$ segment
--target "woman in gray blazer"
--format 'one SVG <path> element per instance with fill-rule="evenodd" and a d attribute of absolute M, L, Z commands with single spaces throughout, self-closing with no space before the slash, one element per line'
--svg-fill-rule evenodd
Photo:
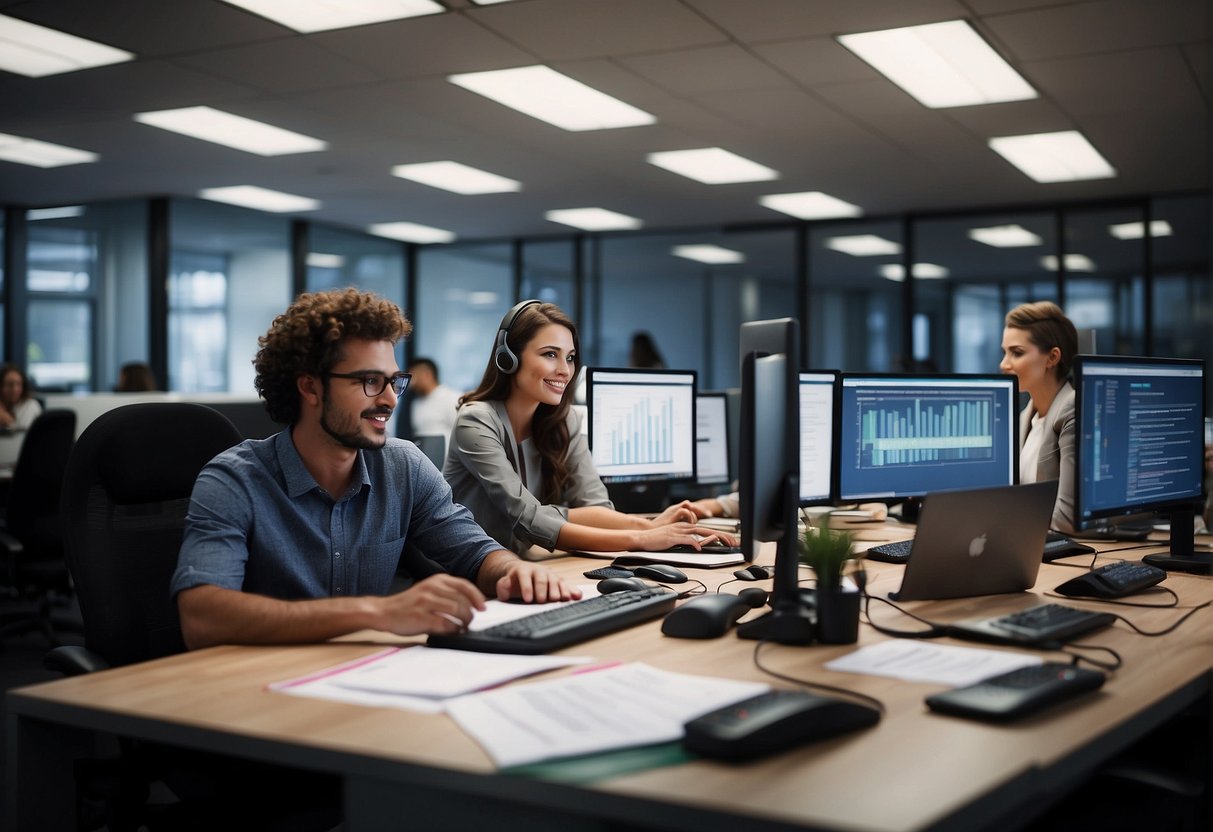
<path fill-rule="evenodd" d="M 698 547 L 718 541 L 735 546 L 733 536 L 695 525 L 700 515 L 689 501 L 670 506 L 653 520 L 615 511 L 593 464 L 577 413 L 571 408 L 580 360 L 576 326 L 557 306 L 532 300 L 518 304 L 504 317 L 482 381 L 475 390 L 463 397 L 443 471 L 457 501 L 467 507 L 485 531 L 504 546 L 520 553 L 533 545 L 554 549 L 594 551 L 659 550 L 683 543 Z"/>
<path fill-rule="evenodd" d="M 1051 524 L 1053 528 L 1066 533 L 1074 533 L 1075 467 L 1075 392 L 1069 380 L 1070 369 L 1077 350 L 1077 329 L 1057 305 L 1048 300 L 1018 305 L 1006 315 L 1002 343 L 1003 357 L 1000 367 L 1002 372 L 1017 375 L 1020 390 L 1029 393 L 1030 399 L 1020 416 L 1020 483 L 1058 479 L 1059 486 Z"/>

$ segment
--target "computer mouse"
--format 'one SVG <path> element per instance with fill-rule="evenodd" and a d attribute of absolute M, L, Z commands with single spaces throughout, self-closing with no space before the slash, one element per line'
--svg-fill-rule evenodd
<path fill-rule="evenodd" d="M 669 583 L 684 583 L 689 579 L 679 568 L 666 564 L 643 564 L 631 568 L 634 576 L 640 578 L 648 578 L 652 580 Z"/>
<path fill-rule="evenodd" d="M 703 639 L 721 637 L 732 627 L 738 619 L 753 608 L 748 600 L 736 595 L 716 593 L 692 598 L 666 615 L 662 625 L 662 633 L 671 637 Z"/>
<path fill-rule="evenodd" d="M 733 575 L 740 580 L 749 581 L 765 580 L 772 577 L 772 568 L 764 566 L 752 565 L 735 571 L 734 570 Z"/>
<path fill-rule="evenodd" d="M 755 587 L 749 587 L 741 590 L 738 594 L 738 597 L 746 601 L 751 607 L 756 609 L 765 606 L 768 602 L 768 591 Z"/>
<path fill-rule="evenodd" d="M 599 582 L 596 587 L 600 594 L 609 594 L 622 591 L 646 589 L 650 585 L 638 578 L 608 578 Z"/>
<path fill-rule="evenodd" d="M 750 699 L 742 701 L 694 719 L 685 725 L 683 744 L 686 749 L 704 756 L 733 761 L 746 760 L 783 750 L 797 745 L 825 739 L 873 725 L 880 720 L 881 713 L 873 707 L 843 699 L 821 696 L 801 691 L 773 690 Z"/>

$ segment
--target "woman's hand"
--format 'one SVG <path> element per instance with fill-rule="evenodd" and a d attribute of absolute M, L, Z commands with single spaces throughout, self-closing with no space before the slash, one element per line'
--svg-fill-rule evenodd
<path fill-rule="evenodd" d="M 703 546 L 717 543 L 733 546 L 737 545 L 736 536 L 727 533 L 703 527 L 687 522 L 677 522 L 659 526 L 639 533 L 640 548 L 646 551 L 660 551 L 678 545 L 688 545 L 698 550 Z"/>
<path fill-rule="evenodd" d="M 703 518 L 711 515 L 705 508 L 690 501 L 684 500 L 668 507 L 660 514 L 653 518 L 652 523 L 657 526 L 683 522 L 688 523 L 694 523 Z"/>

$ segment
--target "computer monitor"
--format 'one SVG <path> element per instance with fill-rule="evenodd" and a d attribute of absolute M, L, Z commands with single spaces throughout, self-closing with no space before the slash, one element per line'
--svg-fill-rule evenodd
<path fill-rule="evenodd" d="M 589 443 L 593 461 L 604 482 L 614 483 L 693 480 L 696 475 L 695 427 L 696 423 L 696 372 L 690 371 L 589 368 L 587 375 L 587 396 L 589 412 Z"/>
<path fill-rule="evenodd" d="M 1016 483 L 1018 468 L 1017 411 L 1017 379 L 1010 375 L 843 374 L 841 386 L 839 465 L 839 499 L 844 502 L 919 497 L 931 492 L 1009 485 Z"/>
<path fill-rule="evenodd" d="M 1142 559 L 1165 569 L 1213 574 L 1213 553 L 1194 553 L 1193 516 L 1205 499 L 1203 479 L 1203 426 L 1205 391 L 1203 360 L 1079 355 L 1074 362 L 1077 437 L 1076 460 L 1076 526 L 1080 529 L 1092 528 L 1108 518 L 1148 512 L 1170 512 L 1171 555 L 1149 555 Z"/>
<path fill-rule="evenodd" d="M 838 428 L 838 410 L 835 406 L 838 393 L 839 371 L 800 371 L 799 376 L 799 505 L 804 506 L 830 504 L 836 501 L 838 468 L 834 442 Z"/>
<path fill-rule="evenodd" d="M 729 428 L 727 396 L 724 392 L 699 393 L 696 402 L 696 431 L 695 435 L 697 475 L 696 480 L 699 485 L 718 485 L 731 483 L 729 451 Z"/>
<path fill-rule="evenodd" d="M 799 325 L 793 318 L 743 323 L 740 330 L 742 394 L 739 469 L 739 496 L 741 520 L 741 548 L 749 559 L 754 559 L 763 541 L 777 541 L 774 582 L 769 601 L 771 612 L 736 627 L 740 637 L 796 644 L 812 642 L 815 628 L 814 616 L 800 593 L 797 530 L 799 487 L 799 381 L 798 377 Z"/>

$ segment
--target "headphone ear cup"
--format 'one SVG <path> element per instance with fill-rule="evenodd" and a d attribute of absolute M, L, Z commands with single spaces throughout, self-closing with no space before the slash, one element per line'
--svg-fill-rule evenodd
<path fill-rule="evenodd" d="M 498 333 L 498 341 L 493 354 L 493 360 L 495 365 L 499 371 L 507 375 L 515 373 L 518 368 L 518 360 L 516 355 L 510 350 L 506 341 L 508 333 L 503 330 Z"/>

